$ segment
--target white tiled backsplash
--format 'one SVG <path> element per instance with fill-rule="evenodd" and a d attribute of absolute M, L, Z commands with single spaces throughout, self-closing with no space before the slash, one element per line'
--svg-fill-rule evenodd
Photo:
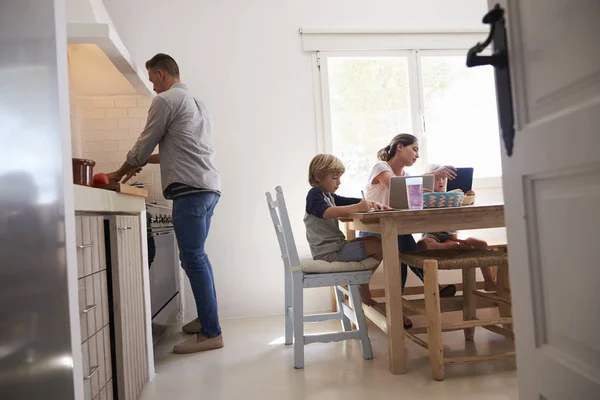
<path fill-rule="evenodd" d="M 118 96 L 86 97 L 78 96 L 72 104 L 71 110 L 73 146 L 73 156 L 94 160 L 96 164 L 93 172 L 112 172 L 119 168 L 125 160 L 127 152 L 131 149 L 144 127 L 146 122 L 148 109 L 152 99 L 145 96 Z M 162 195 L 159 165 L 147 165 L 131 182 L 143 183 L 149 194 L 147 201 L 161 204 L 168 203 Z"/>

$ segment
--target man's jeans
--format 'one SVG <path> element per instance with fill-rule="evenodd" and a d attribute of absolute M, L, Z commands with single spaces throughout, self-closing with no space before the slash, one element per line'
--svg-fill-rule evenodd
<path fill-rule="evenodd" d="M 173 201 L 173 223 L 180 253 L 181 264 L 189 279 L 196 304 L 199 321 L 202 327 L 201 332 L 204 336 L 211 338 L 221 335 L 221 330 L 218 315 L 216 294 L 212 267 L 205 251 L 205 244 L 209 231 L 214 209 L 218 202 L 220 197 L 216 192 L 201 192 L 176 197 Z"/>
<path fill-rule="evenodd" d="M 409 234 L 405 235 L 398 235 L 398 248 L 401 252 L 414 251 L 418 251 L 419 248 L 412 235 Z M 403 263 L 401 265 L 401 285 L 403 291 L 404 289 L 407 278 L 407 265 Z M 424 278 L 422 270 L 418 268 L 410 266 L 410 268 L 421 281 L 424 281 Z M 382 237 L 378 234 L 360 231 L 359 234 L 360 237 L 371 236 L 376 236 L 380 238 Z"/>

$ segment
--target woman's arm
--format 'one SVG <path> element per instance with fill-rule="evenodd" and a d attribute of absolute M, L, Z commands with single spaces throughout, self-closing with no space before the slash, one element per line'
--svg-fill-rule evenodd
<path fill-rule="evenodd" d="M 373 181 L 373 183 L 379 183 L 383 185 L 385 187 L 389 189 L 390 181 L 393 176 L 394 176 L 391 172 L 387 171 L 384 171 L 377 175 Z"/>

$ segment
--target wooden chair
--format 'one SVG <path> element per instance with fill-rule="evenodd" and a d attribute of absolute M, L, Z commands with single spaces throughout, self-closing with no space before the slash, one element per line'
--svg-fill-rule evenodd
<path fill-rule="evenodd" d="M 469 341 L 474 340 L 474 327 L 482 327 L 510 338 L 514 338 L 513 333 L 509 330 L 498 325 L 511 326 L 513 317 L 501 317 L 493 319 L 480 319 L 476 317 L 477 302 L 478 298 L 498 305 L 507 303 L 506 298 L 490 293 L 476 291 L 475 270 L 480 267 L 495 266 L 500 270 L 508 270 L 507 253 L 501 251 L 468 249 L 450 249 L 400 253 L 401 262 L 424 269 L 424 299 L 411 300 L 403 299 L 404 307 L 427 317 L 427 327 L 425 331 L 406 332 L 407 337 L 429 351 L 430 363 L 433 379 L 438 380 L 444 380 L 444 364 L 469 363 L 516 357 L 514 351 L 497 354 L 457 357 L 443 357 L 442 332 L 460 330 L 464 330 L 465 339 Z M 463 272 L 463 295 L 446 299 L 440 299 L 439 294 L 438 273 L 440 269 L 450 270 L 460 268 Z M 441 305 L 445 301 L 455 304 L 462 302 L 463 320 L 459 322 L 449 323 L 441 323 L 441 313 L 445 311 Z M 414 335 L 417 333 L 427 333 L 427 343 Z"/>
<path fill-rule="evenodd" d="M 294 345 L 294 366 L 299 369 L 304 368 L 304 345 L 317 342 L 327 343 L 351 339 L 357 339 L 361 341 L 364 360 L 372 359 L 373 355 L 357 285 L 368 283 L 372 275 L 372 269 L 380 262 L 371 258 L 358 262 L 330 262 L 311 260 L 300 260 L 297 251 L 283 194 L 281 187 L 276 187 L 276 201 L 268 191 L 266 194 L 268 206 L 278 239 L 284 266 L 285 284 L 285 345 Z M 303 289 L 317 287 L 331 287 L 335 288 L 339 311 L 332 313 L 304 315 L 303 308 Z M 304 322 L 321 322 L 340 319 L 343 331 L 331 333 L 311 335 L 304 335 Z M 343 302 L 344 294 L 349 297 L 352 308 Z M 352 329 L 351 322 L 357 326 L 357 330 Z M 347 285 L 348 289 L 341 287 Z"/>

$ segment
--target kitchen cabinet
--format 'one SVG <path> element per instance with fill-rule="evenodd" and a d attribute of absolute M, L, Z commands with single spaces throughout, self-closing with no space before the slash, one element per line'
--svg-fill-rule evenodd
<path fill-rule="evenodd" d="M 80 316 L 80 329 L 81 335 L 84 384 L 84 400 L 93 400 L 99 397 L 101 392 L 113 392 L 111 345 L 110 336 L 110 320 L 108 308 L 109 300 L 104 225 L 104 216 L 77 215 L 75 219 L 76 225 L 77 256 L 78 266 L 78 300 Z"/>
<path fill-rule="evenodd" d="M 154 375 L 149 286 L 146 233 L 145 202 L 143 198 L 124 195 L 104 190 L 75 185 L 75 211 L 78 285 L 77 285 L 84 392 L 84 400 L 138 400 L 144 386 Z"/>
<path fill-rule="evenodd" d="M 118 391 L 119 399 L 137 399 L 141 393 L 144 384 L 147 380 L 146 360 L 147 356 L 145 339 L 147 334 L 146 330 L 142 267 L 140 219 L 133 216 L 112 216 L 110 220 L 111 252 L 111 258 L 113 266 L 113 301 L 115 312 L 115 346 L 117 353 L 122 355 L 117 361 Z"/>

